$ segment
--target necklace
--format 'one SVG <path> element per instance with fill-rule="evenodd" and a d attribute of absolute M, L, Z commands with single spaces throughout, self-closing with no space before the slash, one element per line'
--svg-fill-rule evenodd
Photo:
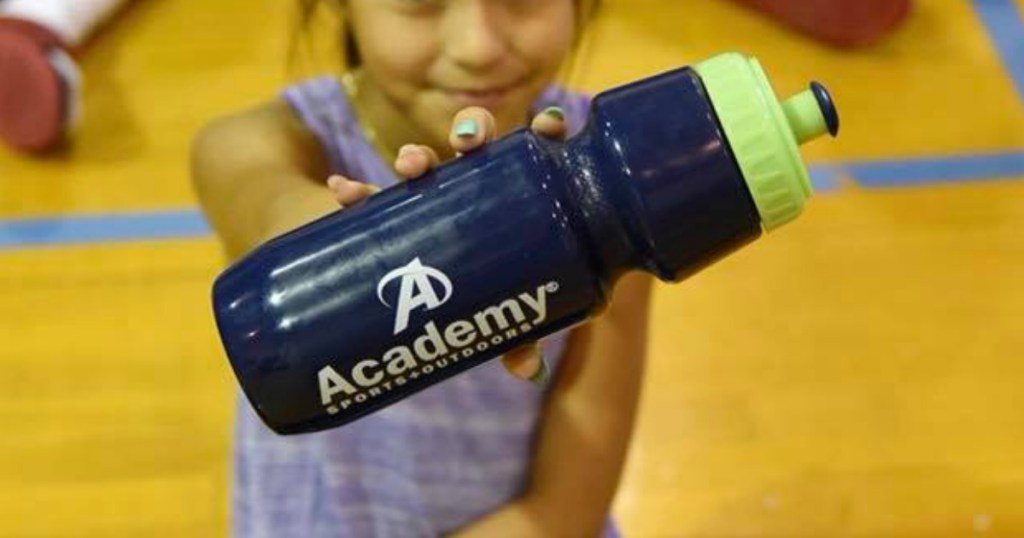
<path fill-rule="evenodd" d="M 346 71 L 341 77 L 342 85 L 347 95 L 356 117 L 356 121 L 364 137 L 374 148 L 378 153 L 389 165 L 397 159 L 397 151 L 392 150 L 380 137 L 377 131 L 369 120 L 363 109 L 359 94 L 359 87 L 355 75 L 350 71 Z"/>

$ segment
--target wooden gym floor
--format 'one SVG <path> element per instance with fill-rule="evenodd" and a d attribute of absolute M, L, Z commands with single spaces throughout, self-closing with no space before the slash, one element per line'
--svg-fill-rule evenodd
<path fill-rule="evenodd" d="M 628 535 L 644 537 L 1024 536 L 1024 32 L 1022 0 L 923 1 L 909 26 L 883 45 L 851 53 L 825 49 L 721 0 L 612 0 L 593 33 L 574 85 L 594 91 L 734 48 L 760 57 L 781 93 L 796 92 L 812 77 L 830 84 L 844 117 L 842 137 L 805 148 L 819 192 L 804 218 L 682 284 L 657 288 L 650 363 L 637 436 L 614 512 Z M 88 82 L 85 119 L 68 154 L 35 161 L 0 150 L 0 409 L 0 537 L 143 536 L 222 536 L 227 532 L 228 460 L 234 386 L 209 315 L 208 290 L 224 259 L 196 213 L 185 166 L 191 134 L 208 118 L 267 98 L 301 73 L 285 68 L 292 2 L 268 0 L 141 0 L 92 46 L 82 63 Z"/>

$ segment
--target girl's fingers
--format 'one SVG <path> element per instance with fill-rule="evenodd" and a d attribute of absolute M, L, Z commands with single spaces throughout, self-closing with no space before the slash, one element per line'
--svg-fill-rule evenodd
<path fill-rule="evenodd" d="M 502 356 L 502 361 L 507 371 L 514 376 L 541 386 L 546 385 L 549 377 L 547 365 L 537 344 L 530 344 L 513 349 Z"/>
<path fill-rule="evenodd" d="M 343 207 L 352 205 L 380 191 L 380 188 L 374 185 L 351 180 L 341 175 L 331 175 L 327 181 L 327 185 L 336 201 Z"/>
<path fill-rule="evenodd" d="M 412 179 L 421 176 L 438 164 L 440 160 L 436 152 L 428 146 L 409 144 L 401 147 L 399 153 L 394 164 L 396 172 L 404 179 Z"/>
<path fill-rule="evenodd" d="M 531 129 L 536 133 L 546 137 L 558 140 L 564 140 L 567 135 L 567 126 L 564 111 L 559 107 L 553 106 L 546 109 L 532 119 L 531 125 Z"/>
<path fill-rule="evenodd" d="M 456 153 L 460 155 L 474 150 L 493 140 L 497 133 L 495 118 L 489 111 L 481 107 L 468 107 L 458 112 L 454 118 L 449 138 L 449 142 Z M 430 146 L 411 144 L 407 144 L 400 149 L 394 164 L 395 172 L 404 179 L 412 179 L 422 176 L 440 163 L 439 155 Z M 536 133 L 549 138 L 562 140 L 566 137 L 567 127 L 563 110 L 555 105 L 546 109 L 532 119 L 531 127 Z"/>
<path fill-rule="evenodd" d="M 449 137 L 449 142 L 454 151 L 459 154 L 468 153 L 493 140 L 497 132 L 495 119 L 491 113 L 482 107 L 468 107 L 458 112 L 453 120 L 453 125 Z"/>

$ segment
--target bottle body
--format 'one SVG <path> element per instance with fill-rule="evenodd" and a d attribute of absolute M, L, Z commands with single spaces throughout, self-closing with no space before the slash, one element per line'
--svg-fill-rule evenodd
<path fill-rule="evenodd" d="M 566 212 L 564 184 L 536 135 L 522 131 L 435 171 L 430 176 L 383 191 L 359 205 L 335 213 L 270 242 L 220 277 L 214 291 L 216 317 L 228 354 L 249 399 L 266 422 L 279 433 L 310 431 L 348 422 L 522 344 L 583 321 L 603 302 L 601 286 Z"/>
<path fill-rule="evenodd" d="M 227 355 L 246 395 L 264 421 L 278 433 L 301 433 L 343 425 L 520 345 L 583 322 L 604 308 L 617 278 L 631 269 L 643 269 L 667 281 L 679 281 L 760 236 L 764 212 L 791 198 L 803 196 L 797 181 L 758 160 L 758 149 L 782 134 L 794 148 L 792 135 L 764 122 L 768 114 L 746 114 L 756 108 L 727 106 L 729 125 L 752 124 L 762 136 L 736 156 L 697 68 L 679 69 L 605 92 L 595 97 L 588 126 L 565 143 L 543 139 L 522 129 L 471 154 L 268 242 L 220 275 L 213 289 L 214 312 Z M 718 87 L 735 88 L 734 80 L 718 73 L 761 73 L 757 62 L 734 55 L 706 64 Z M 802 132 L 822 133 L 825 123 L 820 114 Z M 759 187 L 752 189 L 747 169 L 758 173 Z M 779 213 L 778 223 L 796 215 Z M 768 85 L 752 81 L 748 89 Z M 756 98 L 743 95 L 741 105 Z"/>

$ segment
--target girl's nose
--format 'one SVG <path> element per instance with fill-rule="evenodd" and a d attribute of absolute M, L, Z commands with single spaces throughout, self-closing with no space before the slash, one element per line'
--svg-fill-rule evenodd
<path fill-rule="evenodd" d="M 469 71 L 485 71 L 499 63 L 509 50 L 507 35 L 503 29 L 514 23 L 506 20 L 497 3 L 490 0 L 462 0 L 451 3 L 442 28 L 445 53 L 455 63 Z"/>

